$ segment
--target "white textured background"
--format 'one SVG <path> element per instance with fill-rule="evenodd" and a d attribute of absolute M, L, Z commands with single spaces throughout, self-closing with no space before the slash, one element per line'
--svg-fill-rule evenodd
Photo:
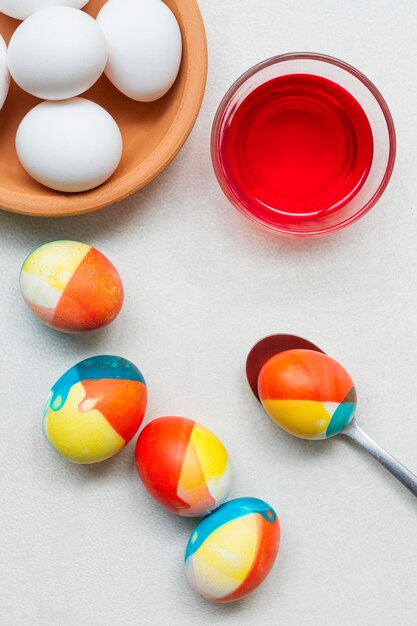
<path fill-rule="evenodd" d="M 356 382 L 360 400 L 358 418 L 368 432 L 417 473 L 416 363 L 417 359 L 417 49 L 415 0 L 200 0 L 209 39 L 210 65 L 206 98 L 193 134 L 175 162 L 148 189 L 119 205 L 89 216 L 50 221 L 0 214 L 1 305 L 0 316 L 1 451 L 0 458 L 0 626 L 110 626 L 192 624 L 250 624 L 294 626 L 416 625 L 417 621 L 417 501 L 370 458 L 343 439 L 311 443 L 293 439 L 276 428 L 262 412 L 245 384 L 244 363 L 248 348 L 262 336 L 275 332 L 299 333 L 317 343 L 346 366 Z M 391 184 L 376 209 L 348 230 L 324 239 L 305 241 L 279 239 L 256 228 L 228 205 L 213 176 L 209 158 L 209 131 L 216 107 L 231 82 L 247 68 L 270 55 L 297 50 L 319 51 L 345 59 L 368 75 L 386 96 L 398 131 L 398 158 Z M 183 577 L 182 557 L 193 522 L 168 514 L 149 498 L 139 482 L 133 460 L 133 443 L 113 460 L 97 466 L 81 467 L 66 463 L 44 442 L 40 424 L 43 405 L 53 381 L 76 361 L 96 353 L 116 353 L 137 362 L 147 380 L 151 397 L 146 420 L 165 414 L 180 414 L 202 421 L 221 437 L 231 453 L 234 471 L 233 496 L 253 495 L 266 499 L 277 508 L 282 524 L 282 547 L 275 570 L 255 595 L 233 606 L 213 606 L 194 594 Z M 93 244 L 111 257 L 123 276 L 127 300 L 120 318 L 107 330 L 81 337 L 63 336 L 40 325 L 25 308 L 18 292 L 18 272 L 25 255 L 40 243 L 59 238 L 74 238 Z"/>

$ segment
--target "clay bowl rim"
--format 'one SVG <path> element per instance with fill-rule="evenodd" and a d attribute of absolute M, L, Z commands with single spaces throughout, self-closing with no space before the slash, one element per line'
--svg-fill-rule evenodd
<path fill-rule="evenodd" d="M 188 62 L 182 95 L 174 118 L 166 133 L 153 151 L 138 165 L 119 179 L 109 181 L 92 190 L 75 194 L 61 194 L 59 198 L 46 196 L 32 196 L 28 193 L 5 187 L 0 180 L 0 209 L 9 212 L 40 217 L 62 217 L 79 215 L 96 211 L 116 203 L 138 192 L 158 176 L 176 156 L 183 146 L 194 126 L 200 110 L 205 91 L 208 67 L 208 53 L 206 33 L 202 16 L 197 0 L 176 0 L 177 11 L 180 16 L 180 22 L 183 39 L 187 42 L 186 52 Z"/>

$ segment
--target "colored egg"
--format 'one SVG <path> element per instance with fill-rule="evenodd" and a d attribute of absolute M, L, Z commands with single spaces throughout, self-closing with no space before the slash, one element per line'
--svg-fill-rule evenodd
<path fill-rule="evenodd" d="M 24 262 L 20 275 L 20 288 L 25 301 L 35 316 L 43 322 L 56 330 L 68 333 L 78 333 L 98 329 L 112 322 L 120 312 L 124 299 L 123 287 L 119 274 L 110 261 L 98 250 L 83 243 L 72 241 L 56 241 L 41 246 L 33 251 Z"/>
<path fill-rule="evenodd" d="M 228 453 L 219 439 L 205 427 L 195 421 L 181 417 L 162 417 L 151 422 L 144 428 L 139 437 L 136 448 L 136 462 L 139 475 L 148 491 L 162 506 L 179 515 L 191 517 L 204 515 L 213 510 L 227 498 L 231 484 L 231 473 Z"/>
<path fill-rule="evenodd" d="M 116 454 L 129 442 L 139 429 L 145 413 L 147 401 L 147 391 L 144 379 L 138 368 L 128 360 L 115 356 L 95 356 L 82 361 L 68 370 L 52 387 L 44 412 L 43 421 L 43 431 L 48 442 L 65 458 L 75 463 L 90 464 L 105 460 Z"/>
<path fill-rule="evenodd" d="M 265 410 L 280 427 L 295 436 L 307 439 L 324 439 L 338 434 L 347 426 L 354 416 L 356 408 L 356 391 L 351 377 L 339 363 L 325 354 L 316 351 L 296 349 L 282 352 L 270 358 L 261 369 L 258 380 L 258 390 L 260 399 Z"/>
<path fill-rule="evenodd" d="M 280 527 L 277 515 L 273 508 L 264 501 L 256 498 L 240 498 L 225 503 L 199 523 L 190 537 L 185 553 L 185 569 L 187 580 L 196 591 L 207 599 L 214 602 L 223 603 L 239 600 L 254 591 L 265 579 L 273 566 L 279 549 L 280 539 Z"/>

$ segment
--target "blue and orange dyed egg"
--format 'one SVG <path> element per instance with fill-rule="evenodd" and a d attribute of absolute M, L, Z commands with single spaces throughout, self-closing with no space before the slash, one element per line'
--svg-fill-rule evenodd
<path fill-rule="evenodd" d="M 147 389 L 143 376 L 137 367 L 128 360 L 115 356 L 95 356 L 82 361 L 68 370 L 53 386 L 44 411 L 43 422 L 43 431 L 48 442 L 65 458 L 75 463 L 90 464 L 108 459 L 120 451 L 134 436 L 142 423 L 146 409 L 147 399 Z"/>
<path fill-rule="evenodd" d="M 190 537 L 185 553 L 185 570 L 187 580 L 196 591 L 210 601 L 221 603 L 236 601 L 250 594 L 265 580 L 274 563 L 280 546 L 280 527 L 277 515 L 273 508 L 263 500 L 252 498 L 239 498 L 225 503 L 199 523 Z"/>
<path fill-rule="evenodd" d="M 136 448 L 136 462 L 139 475 L 149 493 L 164 507 L 176 514 L 189 517 L 205 515 L 214 509 L 226 499 L 229 493 L 231 484 L 231 473 L 228 453 L 219 439 L 208 429 L 195 421 L 181 417 L 168 416 L 159 418 L 149 423 L 140 434 Z"/>
<path fill-rule="evenodd" d="M 293 435 L 307 439 L 324 439 L 338 434 L 348 425 L 354 416 L 356 408 L 356 391 L 350 375 L 339 363 L 327 355 L 313 350 L 294 349 L 282 352 L 272 357 L 263 365 L 258 377 L 258 391 L 263 407 L 272 419 L 282 428 Z"/>
<path fill-rule="evenodd" d="M 69 333 L 80 333 L 98 329 L 112 322 L 118 316 L 123 304 L 124 294 L 122 282 L 116 268 L 101 252 L 86 244 L 74 241 L 54 241 L 41 246 L 33 251 L 24 262 L 20 274 L 20 284 L 21 292 L 26 303 L 36 317 L 49 326 L 59 331 Z"/>

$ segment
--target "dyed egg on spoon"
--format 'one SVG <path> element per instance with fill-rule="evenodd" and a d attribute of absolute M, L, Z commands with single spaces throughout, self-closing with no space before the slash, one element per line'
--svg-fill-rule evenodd
<path fill-rule="evenodd" d="M 323 353 L 310 350 L 295 349 L 282 352 L 272 357 L 263 365 L 258 378 L 258 391 L 261 402 L 268 415 L 282 428 L 295 436 L 307 439 L 324 439 L 340 433 L 353 418 L 356 408 L 356 392 L 352 379 L 345 369 L 336 361 Z"/>
<path fill-rule="evenodd" d="M 193 589 L 210 601 L 224 603 L 239 600 L 252 592 L 264 581 L 274 564 L 280 546 L 280 527 L 277 515 L 273 508 L 264 501 L 256 498 L 238 498 L 222 505 L 199 523 L 191 535 L 186 549 L 185 560 L 186 578 Z"/>
<path fill-rule="evenodd" d="M 23 298 L 34 315 L 47 325 L 56 330 L 68 333 L 80 333 L 101 328 L 114 320 L 122 308 L 124 296 L 123 286 L 119 274 L 111 262 L 98 250 L 84 243 L 73 241 L 56 241 L 39 246 L 25 260 L 20 273 L 20 287 Z"/>
<path fill-rule="evenodd" d="M 190 517 L 205 515 L 221 504 L 228 496 L 231 484 L 231 473 L 228 453 L 219 439 L 208 429 L 195 421 L 182 417 L 167 416 L 153 420 L 144 428 L 139 437 L 136 448 L 136 462 L 139 475 L 147 490 L 162 506 L 179 515 Z"/>
<path fill-rule="evenodd" d="M 147 390 L 145 381 L 139 369 L 131 362 L 120 357 L 104 355 L 88 358 L 69 369 L 52 387 L 44 412 L 43 421 L 43 432 L 49 443 L 65 458 L 75 463 L 88 464 L 99 462 L 110 458 L 120 451 L 134 436 L 142 423 L 146 409 L 147 399 Z"/>
<path fill-rule="evenodd" d="M 355 419 L 356 403 L 356 392 L 352 379 L 342 366 L 309 341 L 292 335 L 279 334 L 266 337 L 257 343 L 249 353 L 246 364 L 246 372 L 249 386 L 266 411 L 278 425 L 291 434 L 306 439 L 324 439 L 339 434 L 347 436 L 361 446 L 398 479 L 398 480 L 417 497 L 417 477 L 369 437 L 360 427 Z"/>

